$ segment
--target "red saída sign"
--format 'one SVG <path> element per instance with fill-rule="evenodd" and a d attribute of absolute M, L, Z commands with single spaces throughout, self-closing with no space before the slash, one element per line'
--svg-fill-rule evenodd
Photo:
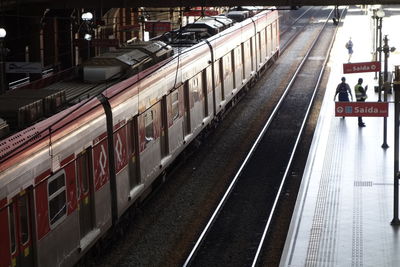
<path fill-rule="evenodd" d="M 378 62 L 362 62 L 360 63 L 351 63 L 343 64 L 343 72 L 344 74 L 349 73 L 371 72 L 379 72 L 381 68 L 380 63 Z"/>
<path fill-rule="evenodd" d="M 388 117 L 388 102 L 335 102 L 335 116 L 340 117 L 356 117 L 360 116 L 365 117 Z"/>

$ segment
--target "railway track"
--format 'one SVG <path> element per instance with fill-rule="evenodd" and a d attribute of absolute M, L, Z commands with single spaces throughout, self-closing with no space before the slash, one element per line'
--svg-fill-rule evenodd
<path fill-rule="evenodd" d="M 292 41 L 310 24 L 310 20 L 316 11 L 313 7 L 309 7 L 300 14 L 294 18 L 292 18 L 293 21 L 281 29 L 280 38 L 281 43 L 280 48 L 281 53 L 283 53 L 287 48 Z"/>
<path fill-rule="evenodd" d="M 130 225 L 127 231 L 120 236 L 116 236 L 114 242 L 107 244 L 108 252 L 95 257 L 92 262 L 93 266 L 99 267 L 120 266 L 181 266 L 185 260 L 198 236 L 218 202 L 235 173 L 262 127 L 265 121 L 265 117 L 271 112 L 278 101 L 277 96 L 281 94 L 287 81 L 299 63 L 299 59 L 304 52 L 302 48 L 290 49 L 282 53 L 277 63 L 267 70 L 257 83 L 225 117 L 218 127 L 202 139 L 198 140 L 201 144 L 195 152 L 165 177 L 168 181 L 135 212 L 136 216 L 128 219 Z M 297 13 L 304 16 L 295 23 L 290 25 L 290 33 L 281 34 L 281 44 L 290 39 L 289 35 L 299 32 L 299 23 L 309 23 L 311 18 L 316 16 L 317 8 L 310 9 L 307 13 L 302 12 L 308 8 L 304 8 Z M 305 40 L 298 42 L 304 47 Z M 275 244 L 274 248 L 278 250 L 280 246 Z"/>
<path fill-rule="evenodd" d="M 311 107 L 320 83 L 334 38 L 335 27 L 327 25 L 333 11 L 321 10 L 320 14 L 324 16 L 324 23 L 320 23 L 322 17 L 315 17 L 314 20 L 318 22 L 295 36 L 288 46 L 292 52 L 295 41 L 305 38 L 312 41 L 308 49 L 276 106 L 246 158 L 231 183 L 186 260 L 183 266 L 256 266 L 262 254 L 264 242 L 267 238 L 275 209 L 290 169 L 291 164 Z"/>

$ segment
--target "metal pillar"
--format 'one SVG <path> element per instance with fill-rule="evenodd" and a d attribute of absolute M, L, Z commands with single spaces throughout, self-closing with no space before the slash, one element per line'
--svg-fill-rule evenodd
<path fill-rule="evenodd" d="M 5 93 L 6 89 L 5 69 L 4 56 L 3 38 L 0 38 L 0 94 L 1 94 Z"/>
<path fill-rule="evenodd" d="M 384 40 L 384 45 L 383 49 L 384 55 L 384 72 L 383 79 L 384 77 L 384 82 L 385 84 L 388 80 L 388 65 L 389 51 L 389 47 L 388 43 L 389 39 L 388 39 L 387 35 L 385 35 Z M 387 89 L 384 85 L 384 95 L 387 94 Z"/>
<path fill-rule="evenodd" d="M 88 46 L 87 53 L 87 59 L 90 59 L 91 56 L 90 51 L 91 53 L 90 44 L 90 40 L 87 40 L 87 48 Z"/>
<path fill-rule="evenodd" d="M 44 40 L 45 36 L 44 35 L 44 30 L 42 25 L 41 24 L 39 40 L 40 52 L 40 60 L 42 69 L 44 68 L 45 64 L 45 55 Z"/>
<path fill-rule="evenodd" d="M 393 197 L 394 195 L 393 201 L 394 199 L 393 206 L 394 210 L 393 211 L 393 220 L 391 221 L 391 225 L 400 225 L 399 214 L 399 124 L 400 102 L 400 71 L 399 66 L 395 66 L 395 79 L 393 83 L 394 92 L 395 96 L 395 105 L 394 128 L 394 147 L 395 145 L 394 152 L 394 192 Z"/>
<path fill-rule="evenodd" d="M 379 42 L 379 46 L 378 53 L 379 51 L 378 57 L 379 55 L 378 59 L 381 67 L 382 61 L 382 25 L 382 18 L 379 18 L 378 31 L 379 29 L 379 38 L 378 36 Z M 381 100 L 382 82 L 381 72 L 379 72 L 378 85 L 379 89 L 378 90 L 378 101 L 380 102 L 383 100 Z"/>
<path fill-rule="evenodd" d="M 373 15 L 375 26 L 374 42 L 373 46 L 374 54 L 374 59 L 376 62 L 377 58 L 377 53 L 378 43 L 379 25 L 379 16 L 378 18 L 376 14 L 377 10 L 375 8 L 373 11 Z M 378 78 L 378 72 L 375 72 L 375 76 L 374 79 L 377 80 Z"/>
<path fill-rule="evenodd" d="M 384 59 L 384 83 L 383 87 L 384 93 L 384 101 L 387 102 L 387 97 L 388 89 L 387 87 L 388 83 L 387 78 L 388 80 L 388 76 L 387 72 L 388 66 L 389 48 L 387 35 L 385 35 L 384 40 L 384 46 L 379 48 L 381 52 L 383 50 L 385 58 Z M 389 147 L 387 143 L 387 117 L 384 117 L 384 123 L 383 141 L 382 148 L 384 148 L 385 149 Z"/>

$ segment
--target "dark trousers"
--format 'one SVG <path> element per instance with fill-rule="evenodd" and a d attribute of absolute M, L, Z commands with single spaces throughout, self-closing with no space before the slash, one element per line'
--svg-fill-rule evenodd
<path fill-rule="evenodd" d="M 363 122 L 362 117 L 358 117 L 358 124 L 360 124 L 358 125 L 363 124 Z M 357 102 L 365 102 L 365 100 L 357 100 Z"/>

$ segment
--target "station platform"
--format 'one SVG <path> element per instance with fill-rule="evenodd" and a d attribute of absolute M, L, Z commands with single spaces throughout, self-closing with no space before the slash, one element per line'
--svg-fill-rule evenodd
<path fill-rule="evenodd" d="M 383 117 L 363 117 L 366 127 L 359 127 L 357 117 L 334 117 L 334 96 L 336 87 L 343 75 L 351 88 L 355 99 L 353 88 L 359 77 L 364 79 L 364 85 L 368 85 L 368 101 L 378 101 L 378 94 L 374 92 L 374 87 L 377 83 L 374 73 L 343 74 L 343 63 L 348 63 L 348 56 L 345 44 L 351 36 L 354 46 L 354 53 L 351 59 L 351 63 L 372 61 L 373 41 L 373 24 L 371 14 L 351 5 L 336 38 L 329 65 L 331 71 L 317 126 L 304 173 L 302 182 L 280 264 L 281 267 L 306 266 L 400 266 L 400 226 L 390 225 L 393 218 L 394 162 L 394 104 L 389 102 L 389 116 L 387 120 L 387 149 L 382 149 L 384 128 Z M 388 16 L 383 18 L 383 35 L 388 34 L 390 46 L 400 47 L 398 27 L 400 20 L 400 8 L 384 6 L 384 11 Z M 400 65 L 399 52 L 393 52 L 389 58 L 389 71 L 394 71 L 394 65 Z M 393 101 L 393 96 L 389 94 L 388 102 Z"/>

